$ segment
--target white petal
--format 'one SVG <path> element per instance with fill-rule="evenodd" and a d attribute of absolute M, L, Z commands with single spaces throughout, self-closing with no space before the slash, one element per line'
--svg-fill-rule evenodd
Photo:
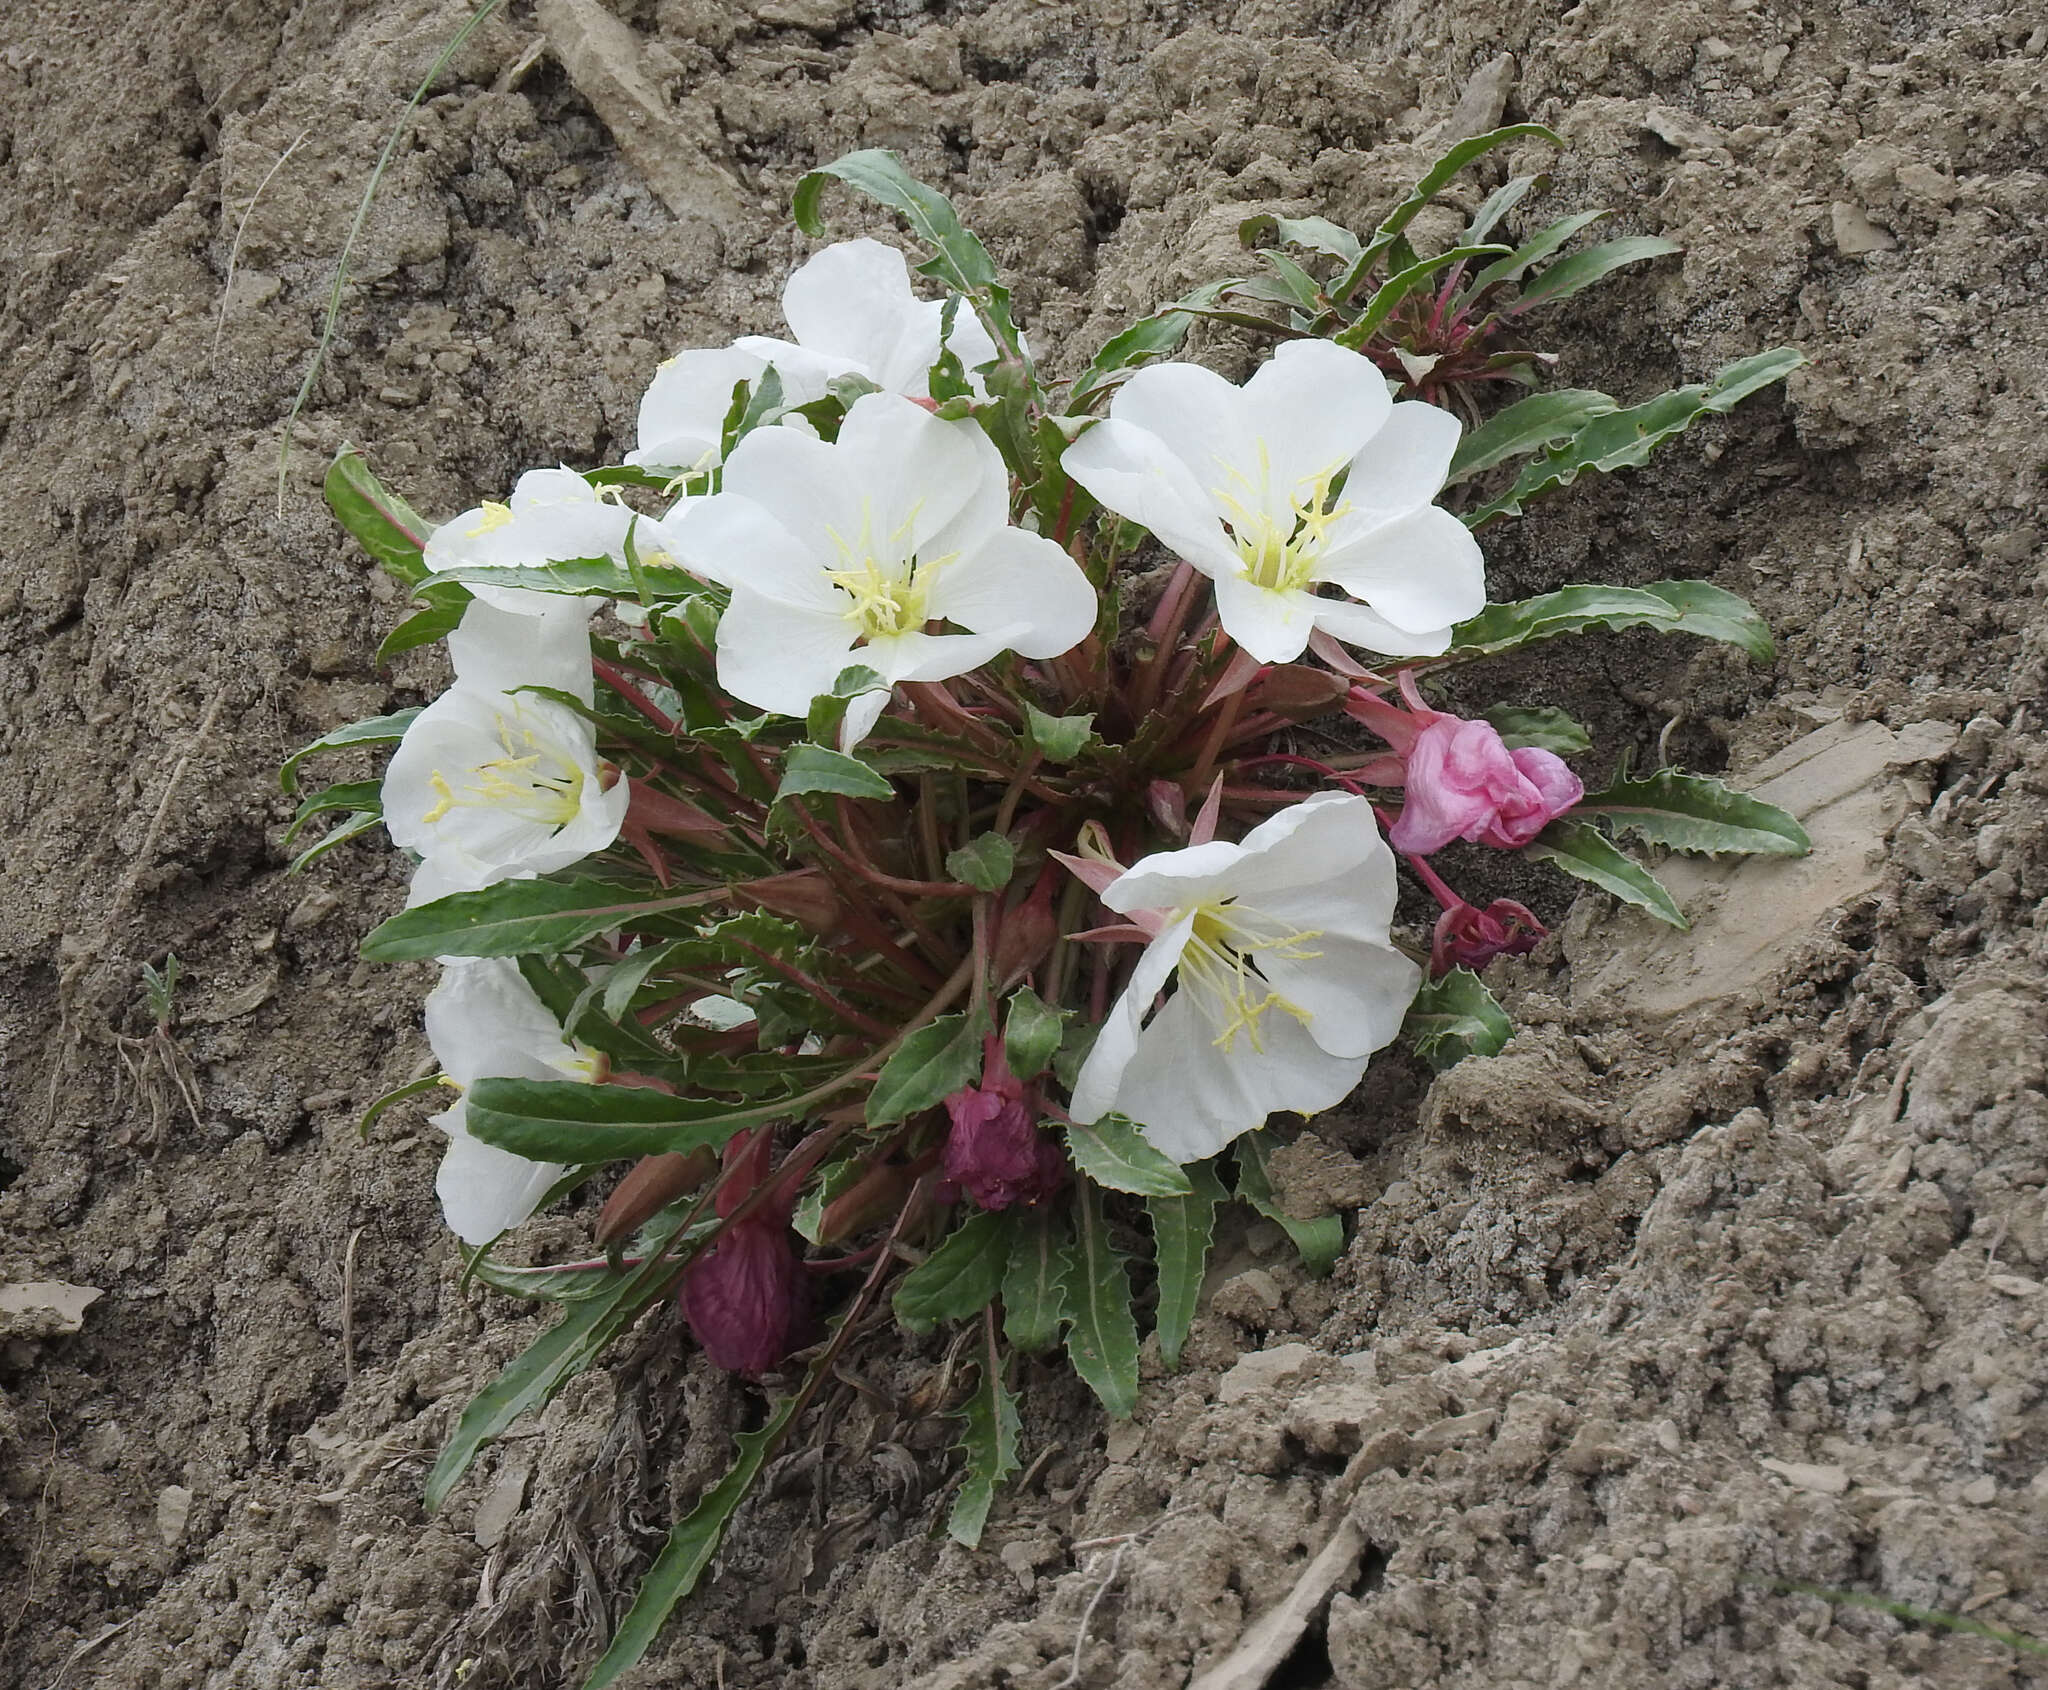
<path fill-rule="evenodd" d="M 448 962 L 422 1008 L 427 1036 L 445 1076 L 464 1088 L 485 1077 L 559 1079 L 576 1054 L 563 1038 L 560 1025 L 526 981 L 514 958 L 477 958 Z"/>
<path fill-rule="evenodd" d="M 1265 663 L 1287 663 L 1301 656 L 1315 623 L 1318 600 L 1305 590 L 1265 589 L 1237 576 L 1218 576 L 1214 584 L 1217 613 L 1225 632 L 1250 655 Z"/>
<path fill-rule="evenodd" d="M 718 458 L 724 420 L 730 411 L 735 387 L 756 378 L 765 366 L 761 358 L 738 348 L 687 350 L 660 366 L 639 406 L 636 450 L 625 457 L 628 464 L 674 473 L 691 473 L 714 466 Z"/>
<path fill-rule="evenodd" d="M 1177 965 L 1192 933 L 1193 919 L 1190 915 L 1170 926 L 1150 942 L 1140 956 L 1128 986 L 1104 1020 L 1096 1040 L 1076 1077 L 1069 1108 L 1074 1119 L 1088 1125 L 1118 1105 L 1118 1095 L 1124 1072 L 1138 1049 L 1141 1029 L 1155 999 Z"/>
<path fill-rule="evenodd" d="M 837 560 L 792 532 L 772 512 L 741 492 L 728 491 L 695 501 L 663 531 L 669 545 L 693 573 L 720 584 L 795 607 L 837 614 L 845 609 L 845 598 L 826 575 Z M 783 437 L 800 445 L 821 446 L 792 433 Z M 762 436 L 750 436 L 741 453 Z"/>
<path fill-rule="evenodd" d="M 1385 524 L 1359 539 L 1326 548 L 1316 563 L 1317 578 L 1335 585 L 1402 629 L 1421 634 L 1446 629 L 1478 613 L 1485 603 L 1484 562 L 1480 547 L 1468 528 L 1448 512 L 1429 505 Z"/>
<path fill-rule="evenodd" d="M 795 607 L 737 588 L 717 630 L 717 669 L 720 685 L 735 697 L 758 708 L 803 718 L 816 695 L 829 692 L 841 671 L 859 661 L 854 652 L 855 627 L 842 613 Z"/>
<path fill-rule="evenodd" d="M 774 368 L 782 388 L 782 403 L 786 406 L 806 405 L 826 396 L 831 381 L 845 375 L 873 376 L 863 361 L 838 357 L 768 337 L 746 336 L 735 342 L 736 348 Z"/>
<path fill-rule="evenodd" d="M 1317 599 L 1315 625 L 1340 640 L 1379 654 L 1391 656 L 1434 656 L 1448 650 L 1453 630 L 1448 626 L 1423 633 L 1411 633 L 1396 626 L 1367 607 L 1348 600 Z"/>
<path fill-rule="evenodd" d="M 1243 846 L 1224 841 L 1212 842 L 1148 855 L 1117 878 L 1100 896 L 1105 906 L 1120 913 L 1149 909 L 1182 909 L 1202 900 L 1230 895 L 1233 874 L 1243 858 Z"/>
<path fill-rule="evenodd" d="M 926 603 L 931 614 L 978 632 L 1023 626 L 1008 637 L 1008 647 L 1031 659 L 1048 659 L 1068 651 L 1093 631 L 1099 606 L 1094 587 L 1068 554 L 1049 538 L 1006 526 L 971 554 L 938 568 Z"/>
<path fill-rule="evenodd" d="M 899 250 L 870 239 L 854 239 L 825 248 L 791 274 L 783 293 L 783 314 L 798 342 L 809 350 L 859 363 L 880 384 L 898 391 L 923 391 L 922 379 L 939 354 L 938 321 L 913 294 L 906 260 Z M 908 374 L 919 383 L 915 388 L 896 386 Z"/>
<path fill-rule="evenodd" d="M 1313 959 L 1290 960 L 1270 952 L 1258 958 L 1258 968 L 1278 994 L 1311 1017 L 1306 1029 L 1320 1049 L 1335 1057 L 1363 1058 L 1390 1043 L 1399 1033 L 1422 978 L 1421 970 L 1407 957 L 1387 946 L 1365 944 L 1325 933 L 1301 947 L 1318 953 Z M 1282 1018 L 1276 1009 L 1265 1018 L 1269 1026 Z"/>
<path fill-rule="evenodd" d="M 1002 631 L 985 634 L 937 635 L 913 632 L 870 640 L 855 652 L 852 661 L 874 668 L 887 683 L 938 681 L 958 676 L 984 664 L 1008 647 Z"/>
<path fill-rule="evenodd" d="M 875 556 L 940 555 L 944 550 L 975 546 L 1007 521 L 1008 478 L 993 444 L 979 427 L 967 421 L 944 422 L 927 410 L 896 394 L 872 394 L 855 401 L 842 424 L 837 445 L 843 474 L 860 490 Z"/>
<path fill-rule="evenodd" d="M 1247 503 L 1259 471 L 1259 442 L 1252 431 L 1243 393 L 1213 371 L 1189 363 L 1163 363 L 1143 369 L 1118 389 L 1111 402 L 1110 419 L 1151 435 L 1187 469 L 1212 513 L 1221 494 Z M 1098 432 L 1099 428 L 1082 437 L 1081 445 Z"/>
<path fill-rule="evenodd" d="M 1286 501 L 1273 508 L 1277 520 L 1291 517 L 1292 503 L 1352 461 L 1369 440 L 1384 432 L 1391 407 L 1385 378 L 1369 358 L 1321 339 L 1285 342 L 1243 387 L 1243 402 L 1248 426 L 1264 449 L 1276 492 Z"/>
<path fill-rule="evenodd" d="M 1114 416 L 1090 429 L 1063 453 L 1060 467 L 1107 509 L 1149 530 L 1166 547 L 1212 578 L 1240 573 L 1244 564 L 1229 537 L 1207 488 L 1165 441 Z"/>
<path fill-rule="evenodd" d="M 462 1120 L 464 1111 L 461 1105 L 432 1118 L 450 1137 L 437 1174 L 436 1187 L 447 1225 L 470 1247 L 484 1245 L 529 1218 L 549 1189 L 568 1171 L 564 1165 L 534 1162 L 486 1144 L 470 1135 Z"/>
<path fill-rule="evenodd" d="M 1372 862 L 1392 885 L 1393 859 L 1379 832 L 1369 800 L 1352 794 L 1323 790 L 1277 812 L 1250 831 L 1239 845 L 1240 858 L 1227 877 L 1229 892 L 1262 909 L 1271 894 L 1348 876 Z"/>
<path fill-rule="evenodd" d="M 891 700 L 892 693 L 884 688 L 855 696 L 850 702 L 840 726 L 838 749 L 851 754 L 873 729 Z"/>
<path fill-rule="evenodd" d="M 1383 521 L 1432 503 L 1441 489 L 1462 433 L 1462 423 L 1450 410 L 1411 400 L 1394 406 L 1385 424 L 1356 455 L 1345 481 L 1344 502 Z"/>
<path fill-rule="evenodd" d="M 865 489 L 849 474 L 848 462 L 835 445 L 793 430 L 773 428 L 754 431 L 736 447 L 723 473 L 722 493 L 748 499 L 780 524 L 819 568 L 842 566 L 841 547 L 853 543 L 861 529 Z M 738 561 L 726 565 L 729 572 L 738 573 Z"/>
<path fill-rule="evenodd" d="M 574 597 L 532 594 L 515 610 L 479 599 L 470 604 L 446 643 L 458 682 L 484 691 L 505 692 L 519 686 L 545 686 L 576 696 L 588 704 L 595 697 L 588 629 L 593 604 Z"/>

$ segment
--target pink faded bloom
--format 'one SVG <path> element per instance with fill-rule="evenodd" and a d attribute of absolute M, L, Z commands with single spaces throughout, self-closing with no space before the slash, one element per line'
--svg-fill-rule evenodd
<path fill-rule="evenodd" d="M 983 1210 L 1002 1210 L 1019 1203 L 1034 1204 L 1055 1192 L 1065 1177 L 1065 1162 L 1054 1142 L 1036 1126 L 1035 1114 L 1022 1097 L 987 1087 L 971 1087 L 954 1094 L 945 1101 L 952 1125 L 944 1150 L 943 1166 L 946 1179 L 960 1188 Z"/>
<path fill-rule="evenodd" d="M 1406 802 L 1388 838 L 1405 855 L 1426 855 L 1459 838 L 1503 849 L 1517 849 L 1529 843 L 1552 819 L 1570 809 L 1583 795 L 1582 783 L 1556 754 L 1535 748 L 1508 749 L 1490 723 L 1437 714 L 1420 731 L 1404 755 Z"/>
<path fill-rule="evenodd" d="M 757 1375 L 778 1365 L 790 1351 L 800 1315 L 801 1267 L 794 1246 L 794 1235 L 782 1214 L 757 1212 L 732 1225 L 687 1271 L 681 1294 L 681 1308 L 700 1346 L 714 1365 L 731 1372 Z"/>
<path fill-rule="evenodd" d="M 1431 975 L 1437 978 L 1461 966 L 1481 971 L 1496 955 L 1526 955 L 1548 931 L 1528 909 L 1513 900 L 1496 899 L 1483 910 L 1462 901 L 1446 908 L 1436 923 L 1431 956 Z"/>

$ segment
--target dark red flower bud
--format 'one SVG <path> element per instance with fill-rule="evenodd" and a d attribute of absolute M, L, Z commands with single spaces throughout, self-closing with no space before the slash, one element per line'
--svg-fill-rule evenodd
<path fill-rule="evenodd" d="M 1431 962 L 1432 976 L 1440 976 L 1459 966 L 1481 971 L 1496 955 L 1527 955 L 1548 931 L 1525 906 L 1511 900 L 1497 899 L 1483 911 L 1465 902 L 1447 906 L 1435 925 Z"/>
<path fill-rule="evenodd" d="M 806 869 L 735 885 L 732 892 L 743 902 L 787 918 L 820 937 L 833 937 L 843 925 L 843 910 L 838 893 L 827 878 L 817 869 Z"/>
<path fill-rule="evenodd" d="M 715 1366 L 736 1373 L 759 1374 L 777 1366 L 789 1353 L 801 1313 L 802 1274 L 791 1231 L 783 1215 L 757 1212 L 732 1225 L 686 1272 L 680 1298 L 683 1314 L 703 1351 Z"/>
<path fill-rule="evenodd" d="M 715 1165 L 708 1149 L 684 1153 L 665 1153 L 644 1157 L 622 1180 L 601 1209 L 594 1240 L 604 1250 L 626 1240 L 668 1203 L 701 1185 Z"/>
<path fill-rule="evenodd" d="M 943 1169 L 947 1180 L 961 1189 L 984 1210 L 1002 1210 L 1020 1202 L 1031 1205 L 1051 1195 L 1065 1181 L 1065 1161 L 1055 1143 L 1036 1126 L 1036 1110 L 1028 1106 L 1021 1087 L 1013 1079 L 1004 1085 L 965 1088 L 945 1100 L 952 1125 L 944 1150 Z"/>

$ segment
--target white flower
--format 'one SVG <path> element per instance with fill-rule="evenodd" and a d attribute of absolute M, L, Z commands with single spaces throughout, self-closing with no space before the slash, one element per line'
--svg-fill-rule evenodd
<path fill-rule="evenodd" d="M 638 447 L 625 461 L 637 466 L 679 474 L 703 472 L 718 463 L 722 429 L 737 383 L 755 381 L 770 364 L 778 371 L 786 405 L 805 405 L 825 396 L 829 382 L 842 375 L 862 376 L 884 391 L 916 398 L 929 397 L 929 372 L 940 356 L 944 305 L 916 297 L 902 252 L 871 239 L 856 239 L 825 248 L 788 277 L 781 303 L 795 342 L 759 336 L 743 337 L 728 348 L 685 351 L 661 366 L 640 405 Z M 969 372 L 996 359 L 996 347 L 971 307 L 961 303 L 947 344 Z"/>
<path fill-rule="evenodd" d="M 512 958 L 449 960 L 423 1008 L 427 1034 L 446 1079 L 462 1090 L 484 1078 L 592 1081 L 597 1071 L 594 1060 L 564 1040 L 559 1024 L 526 982 Z M 432 1119 L 450 1138 L 436 1181 L 447 1224 L 469 1245 L 482 1245 L 525 1220 L 567 1169 L 562 1165 L 534 1162 L 474 1139 L 466 1126 L 467 1100 L 461 1099 Z"/>
<path fill-rule="evenodd" d="M 1466 526 L 1434 505 L 1462 429 L 1451 413 L 1422 403 L 1391 404 L 1382 375 L 1368 359 L 1323 340 L 1286 343 L 1241 389 L 1201 366 L 1174 362 L 1143 369 L 1117 392 L 1107 417 L 1062 455 L 1065 471 L 1111 511 L 1140 524 L 1212 581 L 1222 627 L 1247 653 L 1264 663 L 1299 657 L 1313 628 L 1385 655 L 1427 655 L 1446 650 L 1453 625 L 1479 612 L 1485 599 L 1482 555 Z M 1320 596 L 1324 584 L 1348 596 Z"/>
<path fill-rule="evenodd" d="M 618 834 L 629 798 L 627 782 L 603 783 L 592 724 L 562 703 L 511 689 L 541 685 L 590 703 L 594 696 L 585 607 L 576 599 L 526 595 L 539 601 L 532 615 L 474 601 L 448 640 L 457 682 L 410 724 L 387 769 L 382 789 L 386 828 L 394 842 L 422 856 L 411 899 L 415 903 L 511 878 L 551 872 L 608 846 Z"/>
<path fill-rule="evenodd" d="M 693 503 L 673 532 L 688 568 L 733 589 L 716 637 L 719 683 L 736 697 L 760 708 L 798 717 L 851 665 L 872 668 L 885 683 L 941 680 L 967 672 L 1007 649 L 1036 660 L 1058 656 L 1089 634 L 1097 613 L 1095 592 L 1079 568 L 1053 541 L 1008 525 L 1008 476 L 997 449 L 973 423 L 942 421 L 905 398 L 873 393 L 852 405 L 834 444 L 781 429 L 758 430 L 740 443 L 725 471 L 723 493 Z M 855 699 L 842 727 L 842 745 L 850 749 L 870 730 L 888 700 L 886 689 Z M 928 633 L 932 622 L 955 623 L 967 633 Z"/>
<path fill-rule="evenodd" d="M 1184 1163 L 1212 1155 L 1278 1110 L 1312 1114 L 1340 1102 L 1361 1079 L 1370 1055 L 1397 1036 L 1422 972 L 1388 943 L 1396 893 L 1394 861 L 1365 798 L 1326 791 L 1281 811 L 1234 845 L 1218 841 L 1147 857 L 1110 883 L 1100 897 L 1114 911 L 1140 915 L 1153 936 L 1076 1079 L 1070 1112 L 1084 1124 L 1114 1110 L 1139 1124 L 1150 1143 Z M 1177 972 L 1176 990 L 1155 1015 L 1154 1000 Z"/>
<path fill-rule="evenodd" d="M 535 567 L 581 559 L 613 558 L 623 563 L 626 536 L 636 513 L 622 505 L 604 498 L 573 470 L 561 468 L 529 471 L 520 478 L 508 503 L 487 502 L 435 528 L 424 549 L 426 567 L 436 573 L 464 567 L 500 568 Z M 478 598 L 501 609 L 531 613 L 541 607 L 533 592 L 472 581 L 469 590 Z"/>

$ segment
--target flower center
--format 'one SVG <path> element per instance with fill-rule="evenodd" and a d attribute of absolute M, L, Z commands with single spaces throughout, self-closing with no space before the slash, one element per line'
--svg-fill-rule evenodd
<path fill-rule="evenodd" d="M 1338 465 L 1319 473 L 1305 497 L 1291 497 L 1285 519 L 1270 515 L 1271 464 L 1267 447 L 1260 442 L 1257 482 L 1233 466 L 1227 468 L 1228 477 L 1242 493 L 1225 488 L 1211 489 L 1211 496 L 1225 515 L 1231 539 L 1244 564 L 1246 581 L 1271 592 L 1296 592 L 1311 587 L 1330 526 L 1351 508 L 1342 502 L 1331 505 L 1331 484 L 1340 469 Z"/>
<path fill-rule="evenodd" d="M 1267 954 L 1293 961 L 1311 961 L 1323 954 L 1306 946 L 1320 935 L 1320 930 L 1299 930 L 1224 899 L 1196 904 L 1191 937 L 1178 965 L 1182 987 L 1202 998 L 1204 1017 L 1220 1029 L 1214 1043 L 1228 1053 L 1240 1032 L 1246 1035 L 1255 1051 L 1265 1054 L 1261 1025 L 1268 1012 L 1278 1010 L 1306 1025 L 1311 1015 L 1276 991 L 1257 968 L 1256 957 Z"/>
<path fill-rule="evenodd" d="M 860 636 L 869 641 L 922 630 L 929 619 L 925 605 L 934 573 L 958 554 L 922 561 L 908 547 L 908 536 L 918 514 L 914 505 L 897 530 L 877 543 L 873 536 L 872 504 L 863 500 L 861 528 L 851 542 L 833 530 L 826 530 L 842 560 L 841 568 L 827 570 L 827 578 L 852 600 L 844 614 Z"/>
<path fill-rule="evenodd" d="M 492 501 L 483 501 L 480 507 L 480 518 L 477 524 L 466 531 L 466 538 L 479 538 L 511 524 L 514 519 L 509 505 Z"/>
<path fill-rule="evenodd" d="M 562 827 L 579 813 L 586 775 L 574 758 L 527 726 L 515 700 L 511 717 L 501 710 L 496 716 L 498 736 L 504 755 L 461 772 L 464 777 L 458 786 L 437 768 L 429 780 L 440 801 L 421 818 L 426 825 L 435 824 L 457 807 L 499 808 L 525 820 L 551 828 Z"/>

